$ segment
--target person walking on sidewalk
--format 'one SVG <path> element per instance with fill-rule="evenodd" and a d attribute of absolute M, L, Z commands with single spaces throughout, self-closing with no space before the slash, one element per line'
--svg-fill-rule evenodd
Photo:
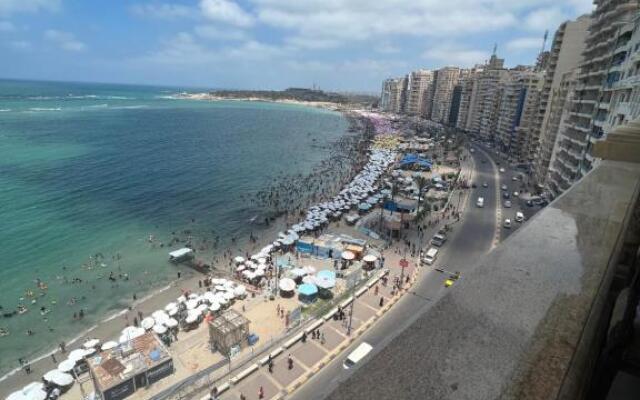
<path fill-rule="evenodd" d="M 263 386 L 260 386 L 258 392 L 258 397 L 259 399 L 263 399 L 264 397 L 264 391 Z"/>
<path fill-rule="evenodd" d="M 383 307 L 384 301 L 384 297 L 381 296 L 379 302 L 379 306 L 380 308 Z"/>

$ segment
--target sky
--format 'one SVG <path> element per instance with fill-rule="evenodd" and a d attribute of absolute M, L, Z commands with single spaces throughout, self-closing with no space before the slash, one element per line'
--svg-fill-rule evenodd
<path fill-rule="evenodd" d="M 550 31 L 547 49 L 558 24 L 593 10 L 592 0 L 184 0 L 180 1 L 130 0 L 0 0 L 0 78 L 128 83 L 234 89 L 277 89 L 318 86 L 322 89 L 377 93 L 384 78 L 403 75 L 418 68 L 434 69 L 447 65 L 470 66 L 487 60 L 495 43 L 507 66 L 534 63 L 546 28 Z"/>

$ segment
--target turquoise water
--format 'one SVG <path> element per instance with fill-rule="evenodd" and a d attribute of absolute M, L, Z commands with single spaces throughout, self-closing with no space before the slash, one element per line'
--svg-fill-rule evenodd
<path fill-rule="evenodd" d="M 0 373 L 17 367 L 17 357 L 31 358 L 74 336 L 129 303 L 133 296 L 164 285 L 175 277 L 175 268 L 166 261 L 171 239 L 181 240 L 169 248 L 181 247 L 189 238 L 213 258 L 232 237 L 243 238 L 260 227 L 250 224 L 250 219 L 267 211 L 262 206 L 247 200 L 277 178 L 309 173 L 328 157 L 329 147 L 322 147 L 341 138 L 347 128 L 347 121 L 338 113 L 292 105 L 249 102 L 212 102 L 171 99 L 170 95 L 180 89 L 90 84 L 8 81 L 0 81 L 0 303 L 5 314 L 23 303 L 29 310 L 24 314 L 0 319 L 0 327 L 10 330 L 10 336 L 0 337 Z M 72 318 L 81 308 L 86 316 L 81 320 Z M 47 285 L 46 291 L 37 288 L 37 278 Z M 51 311 L 41 316 L 42 305 Z M 113 271 L 116 280 L 107 279 Z M 26 336 L 27 328 L 35 334 Z"/>

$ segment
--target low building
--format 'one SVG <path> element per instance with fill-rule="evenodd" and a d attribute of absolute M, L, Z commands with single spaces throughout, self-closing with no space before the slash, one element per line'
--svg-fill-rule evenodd
<path fill-rule="evenodd" d="M 174 372 L 173 361 L 166 348 L 153 332 L 148 332 L 143 335 L 133 339 L 112 350 L 104 351 L 98 355 L 88 359 L 89 372 L 96 392 L 102 400 L 120 400 L 132 395 L 136 390 L 147 387 Z"/>

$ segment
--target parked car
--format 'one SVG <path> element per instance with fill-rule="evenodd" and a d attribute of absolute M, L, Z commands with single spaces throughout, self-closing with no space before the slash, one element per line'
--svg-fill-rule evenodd
<path fill-rule="evenodd" d="M 499 171 L 500 173 L 504 173 L 505 171 L 505 169 L 504 168 L 500 168 Z"/>
<path fill-rule="evenodd" d="M 504 228 L 510 229 L 511 227 L 511 220 L 508 218 L 504 220 L 504 225 L 503 223 Z"/>
<path fill-rule="evenodd" d="M 519 197 L 519 193 L 518 191 L 514 191 L 513 194 L 514 197 Z"/>
<path fill-rule="evenodd" d="M 505 199 L 509 199 L 510 197 L 510 193 L 508 192 L 503 192 L 503 198 Z"/>
<path fill-rule="evenodd" d="M 510 200 L 506 200 L 504 203 L 504 207 L 507 208 L 511 208 L 512 206 L 512 204 Z"/>
<path fill-rule="evenodd" d="M 517 176 L 513 176 L 512 179 L 512 181 L 517 181 L 518 179 L 518 177 Z"/>
<path fill-rule="evenodd" d="M 475 182 L 472 182 L 471 185 L 472 188 L 477 188 L 477 186 Z"/>
<path fill-rule="evenodd" d="M 504 184 L 501 186 L 501 190 L 506 191 L 508 190 L 508 188 L 506 184 Z"/>
<path fill-rule="evenodd" d="M 431 243 L 432 245 L 437 247 L 441 247 L 446 241 L 446 236 L 438 234 L 437 234 L 432 238 Z"/>
<path fill-rule="evenodd" d="M 524 216 L 522 212 L 518 211 L 517 213 L 516 211 L 515 221 L 518 222 L 523 222 L 524 220 Z"/>
<path fill-rule="evenodd" d="M 488 183 L 487 182 L 483 182 L 482 186 L 485 188 L 489 187 L 488 186 Z"/>

